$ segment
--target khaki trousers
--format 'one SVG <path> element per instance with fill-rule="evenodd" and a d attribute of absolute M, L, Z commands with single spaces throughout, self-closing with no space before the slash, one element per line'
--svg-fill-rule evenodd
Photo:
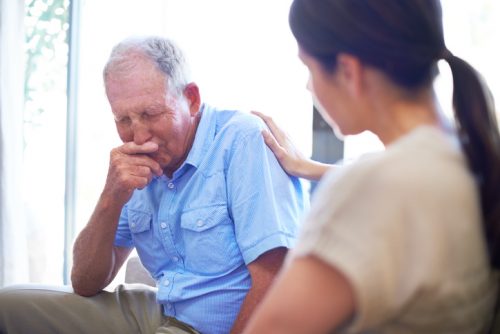
<path fill-rule="evenodd" d="M 103 291 L 92 297 L 84 297 L 74 294 L 70 286 L 60 287 L 33 285 L 20 285 L 0 289 L 0 334 L 65 334 L 90 333 L 94 334 L 105 333 L 155 333 L 174 334 L 199 333 L 188 325 L 179 321 L 174 318 L 163 315 L 162 308 L 156 301 L 156 289 L 142 284 L 120 285 L 112 292 Z"/>

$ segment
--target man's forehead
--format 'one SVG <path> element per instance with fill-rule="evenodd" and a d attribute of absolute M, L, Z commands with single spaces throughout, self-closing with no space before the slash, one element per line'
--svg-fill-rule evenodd
<path fill-rule="evenodd" d="M 108 83 L 106 92 L 109 102 L 113 110 L 125 110 L 139 108 L 145 108 L 150 105 L 166 105 L 166 97 L 164 89 L 162 85 L 155 85 L 150 83 L 140 84 L 127 84 L 123 85 L 123 83 Z"/>
<path fill-rule="evenodd" d="M 158 78 L 165 82 L 166 77 L 164 73 L 160 71 L 156 65 L 150 61 L 138 60 L 136 61 L 131 60 L 125 63 L 120 63 L 110 67 L 106 75 L 105 80 L 105 85 L 110 81 L 123 81 L 121 80 L 129 81 L 135 78 Z"/>
<path fill-rule="evenodd" d="M 109 95 L 121 95 L 122 92 L 129 95 L 138 90 L 142 94 L 149 94 L 159 92 L 165 92 L 166 88 L 166 77 L 159 71 L 146 65 L 139 65 L 127 72 L 121 71 L 114 71 L 109 73 L 105 80 L 106 93 Z"/>
<path fill-rule="evenodd" d="M 109 59 L 107 64 L 105 70 L 107 74 L 128 73 L 134 70 L 134 68 L 139 67 L 141 68 L 152 67 L 155 65 L 152 59 L 144 54 L 144 53 L 133 50 L 128 50 L 124 52 L 113 56 Z"/>
<path fill-rule="evenodd" d="M 147 88 L 150 82 L 156 86 L 166 81 L 166 76 L 151 59 L 142 54 L 136 53 L 128 53 L 113 60 L 107 65 L 104 79 L 106 88 L 111 84 L 121 86 L 137 86 L 133 88 L 136 89 L 140 86 Z"/>

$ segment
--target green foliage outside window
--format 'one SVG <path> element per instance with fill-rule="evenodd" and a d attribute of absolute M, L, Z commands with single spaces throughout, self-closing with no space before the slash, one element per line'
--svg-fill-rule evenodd
<path fill-rule="evenodd" d="M 68 30 L 69 26 L 68 17 L 69 0 L 25 0 L 25 45 L 26 67 L 24 91 L 25 97 L 25 140 L 29 140 L 31 130 L 38 126 L 42 125 L 41 116 L 51 108 L 51 100 L 55 94 L 65 96 L 66 90 L 66 80 L 68 53 Z M 66 110 L 51 110 L 51 112 L 66 112 Z"/>

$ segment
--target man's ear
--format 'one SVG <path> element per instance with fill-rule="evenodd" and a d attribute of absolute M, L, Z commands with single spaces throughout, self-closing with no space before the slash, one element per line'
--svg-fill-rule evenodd
<path fill-rule="evenodd" d="M 346 87 L 348 92 L 354 96 L 358 97 L 362 91 L 363 85 L 363 77 L 364 69 L 363 65 L 360 60 L 356 57 L 349 54 L 344 53 L 340 53 L 337 57 L 337 71 L 339 71 L 340 76 Z"/>
<path fill-rule="evenodd" d="M 183 93 L 187 100 L 190 110 L 191 115 L 194 116 L 198 113 L 201 104 L 201 100 L 198 86 L 193 82 L 190 83 L 185 86 Z"/>

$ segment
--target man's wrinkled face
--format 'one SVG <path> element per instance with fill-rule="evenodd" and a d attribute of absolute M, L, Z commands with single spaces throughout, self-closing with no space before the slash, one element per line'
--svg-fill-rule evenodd
<path fill-rule="evenodd" d="M 154 153 L 149 154 L 151 158 L 158 162 L 166 174 L 170 176 L 185 160 L 189 152 L 196 130 L 198 107 L 193 106 L 183 93 L 179 94 L 168 90 L 165 75 L 149 60 L 142 57 L 136 57 L 132 68 L 128 67 L 127 71 L 110 71 L 105 80 L 107 96 L 113 112 L 119 136 L 124 143 L 132 141 L 136 144 L 141 145 L 150 141 L 158 144 L 158 150 Z"/>

